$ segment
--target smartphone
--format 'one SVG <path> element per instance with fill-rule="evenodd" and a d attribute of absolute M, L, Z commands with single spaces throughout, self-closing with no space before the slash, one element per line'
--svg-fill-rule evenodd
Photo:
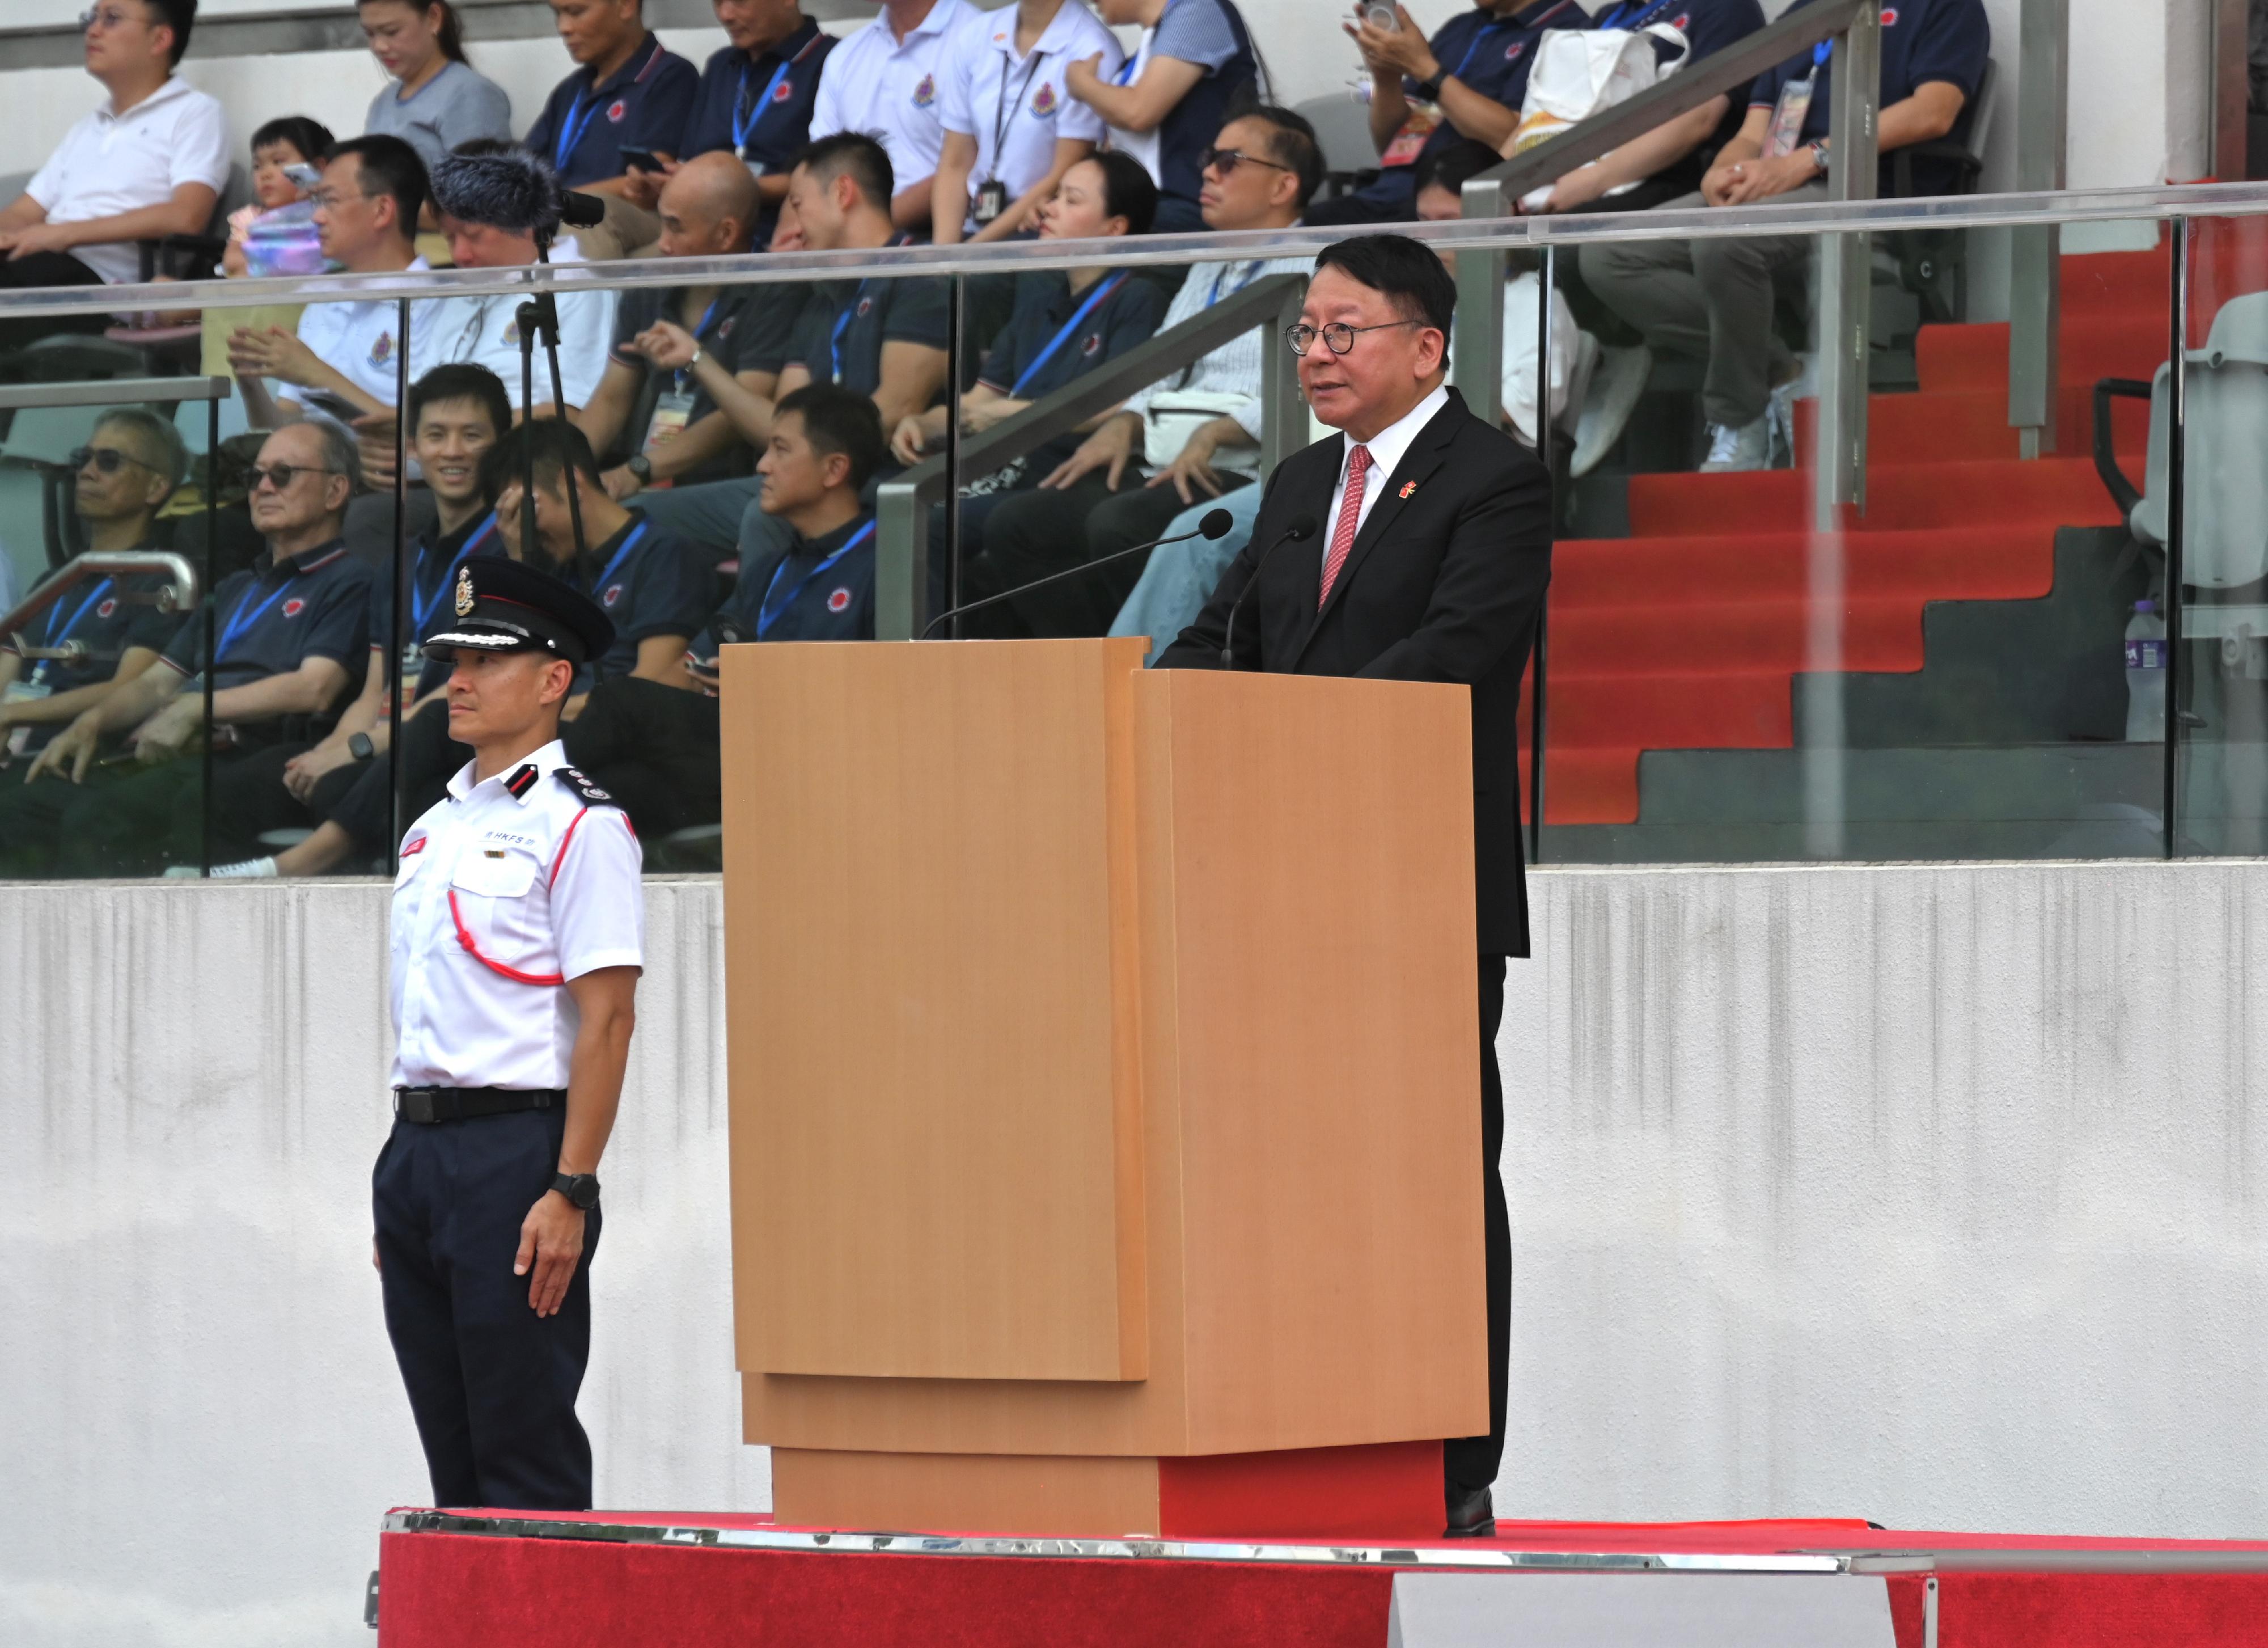
<path fill-rule="evenodd" d="M 1366 7 L 1364 12 L 1365 18 L 1372 26 L 1385 32 L 1398 32 L 1400 25 L 1395 7 L 1391 4 L 1372 4 Z"/>
<path fill-rule="evenodd" d="M 666 168 L 659 156 L 651 150 L 624 144 L 618 151 L 624 165 L 630 170 L 661 174 Z"/>
<path fill-rule="evenodd" d="M 287 179 L 301 190 L 312 190 L 320 182 L 321 173 L 319 168 L 310 164 L 299 163 L 284 166 L 283 171 Z"/>
<path fill-rule="evenodd" d="M 320 412 L 342 423 L 350 425 L 364 415 L 364 409 L 350 401 L 325 389 L 309 388 L 293 397 L 310 409 Z"/>

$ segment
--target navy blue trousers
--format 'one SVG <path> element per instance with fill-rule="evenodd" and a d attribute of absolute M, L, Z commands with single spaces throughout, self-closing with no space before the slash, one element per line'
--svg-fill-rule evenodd
<path fill-rule="evenodd" d="M 1503 1080 L 1496 1054 L 1496 1040 L 1502 1016 L 1506 957 L 1484 955 L 1479 957 L 1478 981 L 1481 1052 L 1482 1180 L 1491 1429 L 1486 1435 L 1447 1441 L 1444 1446 L 1445 1484 L 1468 1491 L 1492 1485 L 1500 1469 L 1506 1440 L 1508 1388 L 1509 1313 L 1512 1260 L 1507 1204 L 1499 1171 L 1505 1131 Z"/>
<path fill-rule="evenodd" d="M 436 1506 L 587 1511 L 592 1505 L 592 1449 L 574 1411 L 591 1340 L 589 1271 L 601 1230 L 599 1209 L 587 1214 L 584 1252 L 558 1314 L 540 1319 L 529 1304 L 530 1277 L 512 1274 L 522 1221 L 552 1182 L 565 1124 L 563 1109 L 430 1125 L 397 1120 L 373 1170 L 373 1213 L 387 1323 L 427 1459 Z"/>

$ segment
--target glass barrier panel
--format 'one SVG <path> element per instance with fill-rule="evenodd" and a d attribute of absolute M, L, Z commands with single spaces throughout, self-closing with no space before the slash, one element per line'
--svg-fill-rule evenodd
<path fill-rule="evenodd" d="M 2138 497 L 2129 516 L 2132 541 L 2151 565 L 2155 611 L 2137 616 L 2129 633 L 2130 677 L 2146 678 L 2132 655 L 2156 639 L 2163 657 L 2149 730 L 2162 735 L 2169 705 L 2177 758 L 2174 799 L 2178 853 L 2255 856 L 2268 851 L 2268 538 L 2261 441 L 2268 423 L 2268 223 L 2257 218 L 2185 219 L 2187 301 L 2183 317 L 2183 417 L 2172 421 L 2174 362 L 2167 329 L 2160 328 L 2154 375 L 2138 373 L 2129 404 L 2139 415 L 2142 384 L 2147 384 L 2148 451 L 2135 440 L 2124 469 Z M 2176 488 L 2169 461 L 2177 453 L 2182 465 L 2180 521 L 2171 521 L 2167 506 Z M 2169 601 L 2172 561 L 2168 544 L 2178 544 L 2178 602 Z"/>
<path fill-rule="evenodd" d="M 2088 455 L 2086 373 L 2128 351 L 2167 303 L 2163 255 L 2114 249 L 2154 233 L 2148 225 L 2089 226 L 2065 257 L 2059 446 L 2029 459 L 2009 419 L 2007 307 L 1988 301 L 1960 229 L 1857 237 L 1756 234 L 1683 241 L 1614 239 L 1557 251 L 1571 342 L 1550 346 L 1572 368 L 1553 448 L 1562 483 L 1548 630 L 1543 856 L 1552 861 L 1739 861 L 2124 856 L 2159 853 L 2160 748 L 2130 738 L 2123 632 L 2147 576 Z M 1857 460 L 1839 496 L 1822 470 L 1822 433 L 1837 404 Z M 1844 323 L 1828 337 L 1822 267 L 1844 245 Z M 1867 359 L 1867 379 L 1837 403 L 1822 361 Z M 1522 299 L 1536 355 L 1544 350 L 1533 299 Z M 2117 438 L 2132 440 L 2140 425 L 2120 410 Z"/>

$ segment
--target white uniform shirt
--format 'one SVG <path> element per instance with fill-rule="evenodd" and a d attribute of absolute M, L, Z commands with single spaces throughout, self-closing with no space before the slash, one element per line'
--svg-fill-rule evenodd
<path fill-rule="evenodd" d="M 388 407 L 396 403 L 399 302 L 387 299 L 309 303 L 297 325 L 298 336 L 319 358 Z M 278 399 L 297 399 L 294 385 L 277 385 Z M 404 272 L 424 271 L 430 267 L 422 256 L 414 259 Z M 538 378 L 544 398 L 548 398 L 548 377 Z M 517 374 L 508 381 L 517 388 Z"/>
<path fill-rule="evenodd" d="M 892 164 L 895 189 L 902 190 L 935 174 L 942 149 L 944 85 L 951 50 L 961 31 L 980 29 L 988 19 L 966 0 L 939 0 L 902 42 L 896 37 L 884 11 L 844 38 L 829 54 L 821 70 L 808 134 L 812 142 L 845 130 L 870 134 L 883 144 Z"/>
<path fill-rule="evenodd" d="M 486 366 L 501 379 L 516 410 L 520 405 L 522 383 L 518 310 L 527 292 L 510 292 L 482 297 L 464 296 L 415 301 L 411 312 L 412 381 L 439 364 L 468 363 Z M 563 290 L 556 294 L 559 322 L 558 356 L 563 391 L 568 406 L 587 407 L 608 365 L 613 344 L 617 293 L 612 290 Z M 548 360 L 539 341 L 533 360 L 534 405 L 543 405 L 552 399 Z M 550 261 L 556 265 L 584 261 L 579 251 L 563 240 L 550 248 Z"/>
<path fill-rule="evenodd" d="M 411 825 L 402 843 L 391 913 L 391 1001 L 398 1047 L 392 1076 L 394 1085 L 565 1090 L 579 1017 L 565 981 L 608 966 L 642 966 L 642 852 L 625 815 L 613 805 L 590 803 L 558 771 L 567 765 L 563 745 L 556 740 L 504 773 L 475 784 L 470 763 L 449 781 L 449 796 Z"/>
<path fill-rule="evenodd" d="M 1439 385 L 1403 418 L 1366 442 L 1358 442 L 1350 435 L 1343 436 L 1342 459 L 1327 514 L 1318 538 L 1326 557 L 1338 522 L 1346 487 L 1349 461 L 1355 445 L 1366 446 L 1373 465 L 1366 475 L 1364 493 L 1357 511 L 1358 535 L 1388 481 L 1420 432 L 1449 401 L 1447 388 Z M 1324 347 L 1319 339 L 1313 347 Z"/>
<path fill-rule="evenodd" d="M 1101 74 L 1106 81 L 1117 73 L 1124 56 L 1115 36 L 1087 11 L 1082 0 L 1064 0 L 1027 56 L 1015 56 L 1016 7 L 1007 5 L 980 18 L 980 26 L 960 32 L 941 86 L 944 129 L 976 138 L 977 156 L 971 175 L 972 188 L 997 177 L 1012 202 L 1036 185 L 1052 168 L 1057 140 L 1101 141 L 1105 125 L 1091 107 L 1068 95 L 1064 70 L 1068 63 L 1101 57 Z"/>
<path fill-rule="evenodd" d="M 120 116 L 107 101 L 76 123 L 28 183 L 25 192 L 45 211 L 47 222 L 63 224 L 112 217 L 167 203 L 178 188 L 195 182 L 222 192 L 229 178 L 229 152 L 224 110 L 217 100 L 176 77 Z M 139 252 L 131 241 L 79 246 L 70 253 L 109 283 L 135 281 L 140 276 Z"/>

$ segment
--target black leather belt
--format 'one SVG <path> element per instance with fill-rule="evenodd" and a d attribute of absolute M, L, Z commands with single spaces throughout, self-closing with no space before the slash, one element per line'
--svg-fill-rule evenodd
<path fill-rule="evenodd" d="M 527 1111 L 541 1111 L 563 1106 L 567 1095 L 561 1090 L 516 1090 L 496 1088 L 395 1088 L 394 1111 L 398 1119 L 417 1124 L 437 1124 Z"/>

